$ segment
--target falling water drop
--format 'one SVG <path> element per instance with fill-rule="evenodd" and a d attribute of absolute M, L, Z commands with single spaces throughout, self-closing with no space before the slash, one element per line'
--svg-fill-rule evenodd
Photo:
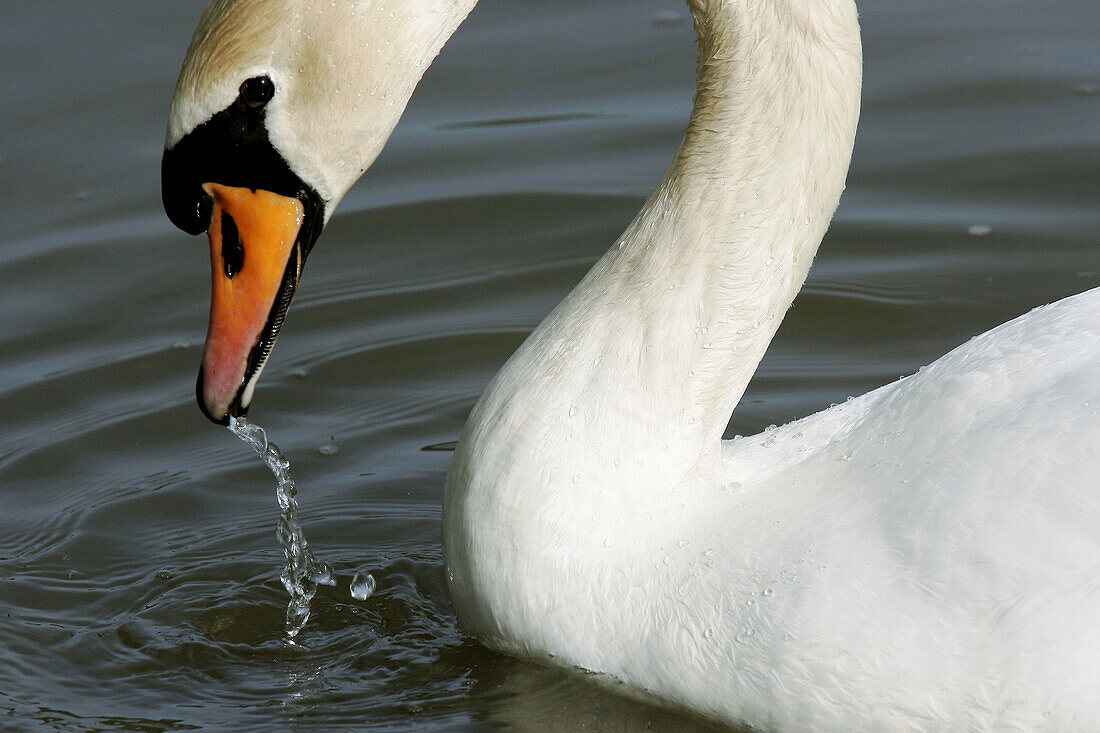
<path fill-rule="evenodd" d="M 360 571 L 356 573 L 351 582 L 350 587 L 350 593 L 353 598 L 360 601 L 366 600 L 372 596 L 376 588 L 376 582 L 374 578 L 371 574 Z"/>

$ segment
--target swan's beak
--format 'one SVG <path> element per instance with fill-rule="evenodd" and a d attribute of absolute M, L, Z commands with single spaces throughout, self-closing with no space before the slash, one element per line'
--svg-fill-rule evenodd
<path fill-rule="evenodd" d="M 305 217 L 304 206 L 299 199 L 261 190 L 208 183 L 201 186 L 213 203 L 208 231 L 211 258 L 212 292 L 209 325 L 196 389 L 199 404 L 204 414 L 214 422 L 226 424 L 230 415 L 241 416 L 247 411 L 257 381 L 273 345 L 300 276 L 304 259 L 302 230 Z"/>

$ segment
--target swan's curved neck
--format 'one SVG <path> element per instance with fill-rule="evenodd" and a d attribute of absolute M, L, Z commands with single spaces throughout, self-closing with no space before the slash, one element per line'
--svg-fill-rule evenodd
<path fill-rule="evenodd" d="M 653 553 L 685 536 L 680 528 L 718 495 L 720 434 L 807 272 L 843 188 L 858 116 L 861 58 L 856 12 L 851 0 L 691 0 L 699 38 L 699 81 L 693 113 L 683 144 L 667 174 L 620 239 L 526 341 L 493 380 L 468 419 L 451 465 L 444 497 L 443 537 L 454 606 L 473 632 L 507 646 L 519 638 L 527 650 L 560 648 L 535 619 L 573 616 L 577 593 L 604 592 L 576 579 L 559 587 L 562 576 L 601 562 L 605 571 L 590 576 L 593 583 L 646 570 Z M 574 662 L 612 670 L 615 664 L 580 655 Z"/>
<path fill-rule="evenodd" d="M 722 431 L 787 309 L 802 284 L 843 189 L 858 117 L 861 76 L 861 51 L 855 6 L 848 0 L 690 0 L 698 36 L 698 84 L 693 112 L 682 146 L 664 178 L 626 232 L 578 286 L 532 335 L 491 387 L 485 408 L 523 401 L 530 421 L 534 412 L 552 415 L 589 408 L 585 431 L 591 443 L 618 425 L 646 425 L 650 432 L 642 451 L 657 443 L 673 457 L 664 462 L 669 472 L 692 470 L 702 454 L 717 448 Z M 543 429 L 539 439 L 553 442 L 552 429 Z M 646 474 L 656 482 L 679 478 Z"/>
<path fill-rule="evenodd" d="M 691 0 L 698 37 L 698 85 L 690 125 L 672 167 L 631 228 L 617 271 L 640 273 L 652 291 L 641 299 L 654 319 L 670 324 L 659 336 L 662 358 L 680 361 L 666 376 L 690 385 L 688 412 L 694 411 L 706 442 L 716 443 L 782 319 L 803 282 L 843 190 L 858 118 L 861 81 L 861 51 L 855 5 L 847 0 L 774 0 L 770 2 Z"/>

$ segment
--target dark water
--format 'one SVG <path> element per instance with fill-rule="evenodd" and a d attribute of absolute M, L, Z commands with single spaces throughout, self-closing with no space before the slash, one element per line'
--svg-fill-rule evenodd
<path fill-rule="evenodd" d="M 1 724 L 15 730 L 481 730 L 509 724 L 519 730 L 696 730 L 701 724 L 623 699 L 564 673 L 490 653 L 459 633 L 442 576 L 439 542 L 440 497 L 451 446 L 475 397 L 501 363 L 628 222 L 674 153 L 690 105 L 694 54 L 689 20 L 677 0 L 484 0 L 429 73 L 382 159 L 345 201 L 314 253 L 251 413 L 291 455 L 301 488 L 302 519 L 315 550 L 341 574 L 339 588 L 322 588 L 298 647 L 285 645 L 273 479 L 246 446 L 203 420 L 192 399 L 208 301 L 207 244 L 172 230 L 159 208 L 158 170 L 168 98 L 201 3 L 51 1 L 6 4 L 0 31 L 0 704 Z M 865 104 L 848 190 L 809 279 L 729 429 L 744 434 L 809 413 L 909 373 L 964 340 L 1030 308 L 1100 284 L 1098 155 L 1100 60 L 1096 0 L 971 2 L 864 0 Z M 379 590 L 364 603 L 349 599 L 346 582 L 361 567 L 373 570 Z"/>

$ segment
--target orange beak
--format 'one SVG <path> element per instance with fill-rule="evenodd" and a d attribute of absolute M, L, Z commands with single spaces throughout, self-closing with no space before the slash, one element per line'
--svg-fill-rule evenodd
<path fill-rule="evenodd" d="M 202 188 L 213 200 L 212 215 L 208 231 L 211 250 L 212 293 L 209 325 L 197 387 L 199 403 L 206 415 L 215 422 L 226 423 L 230 414 L 241 415 L 247 411 L 254 387 L 273 344 L 291 296 L 300 276 L 304 257 L 298 241 L 304 218 L 304 206 L 298 199 L 260 190 L 205 183 Z"/>

